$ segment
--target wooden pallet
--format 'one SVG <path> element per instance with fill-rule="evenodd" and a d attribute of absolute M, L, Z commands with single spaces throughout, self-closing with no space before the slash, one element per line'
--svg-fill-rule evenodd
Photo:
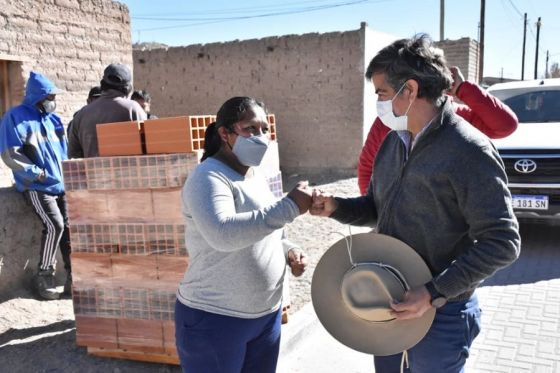
<path fill-rule="evenodd" d="M 97 356 L 114 358 L 132 360 L 148 362 L 179 365 L 179 359 L 177 355 L 168 354 L 162 353 L 150 353 L 146 352 L 132 351 L 121 349 L 108 349 L 104 348 L 88 347 L 87 350 L 88 354 Z"/>

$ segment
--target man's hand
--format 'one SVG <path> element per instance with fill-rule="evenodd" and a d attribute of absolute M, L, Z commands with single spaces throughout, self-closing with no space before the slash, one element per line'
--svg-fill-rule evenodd
<path fill-rule="evenodd" d="M 304 253 L 297 249 L 290 249 L 288 252 L 288 263 L 291 269 L 292 274 L 297 277 L 301 276 L 304 272 L 306 268 L 307 264 L 307 258 Z"/>
<path fill-rule="evenodd" d="M 301 181 L 286 195 L 296 203 L 298 207 L 301 215 L 302 214 L 306 213 L 309 209 L 312 203 L 312 191 L 309 187 L 307 181 Z"/>
<path fill-rule="evenodd" d="M 317 189 L 313 189 L 313 203 L 310 210 L 310 214 L 318 216 L 323 216 L 327 217 L 331 215 L 338 207 L 338 203 L 335 199 L 333 195 Z"/>
<path fill-rule="evenodd" d="M 460 70 L 457 66 L 453 66 L 449 68 L 451 72 L 453 80 L 453 81 L 449 94 L 453 96 L 456 96 L 458 88 L 465 80 Z"/>
<path fill-rule="evenodd" d="M 391 302 L 391 307 L 393 310 L 391 313 L 395 318 L 401 320 L 419 318 L 432 307 L 430 294 L 424 285 L 420 287 L 406 292 L 403 301 L 398 303 Z"/>
<path fill-rule="evenodd" d="M 46 177 L 46 171 L 44 170 L 43 169 L 39 175 L 36 180 L 41 183 L 43 183 L 45 181 Z"/>

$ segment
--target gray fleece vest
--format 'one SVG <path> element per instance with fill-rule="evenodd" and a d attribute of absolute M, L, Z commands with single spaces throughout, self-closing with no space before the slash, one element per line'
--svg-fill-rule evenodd
<path fill-rule="evenodd" d="M 480 283 L 499 269 L 508 265 L 518 257 L 520 248 L 518 225 L 511 206 L 511 199 L 503 164 L 498 153 L 488 138 L 453 112 L 451 104 L 447 102 L 439 115 L 419 140 L 407 157 L 405 145 L 396 132 L 389 133 L 381 147 L 377 156 L 369 190 L 367 196 L 350 199 L 339 199 L 339 207 L 332 216 L 343 223 L 362 225 L 376 223 L 378 232 L 400 239 L 415 249 L 428 265 L 434 277 L 433 281 L 438 291 L 452 301 L 468 299 Z"/>

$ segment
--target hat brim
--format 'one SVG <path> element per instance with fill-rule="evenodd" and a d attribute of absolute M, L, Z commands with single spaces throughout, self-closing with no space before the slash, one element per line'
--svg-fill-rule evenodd
<path fill-rule="evenodd" d="M 435 316 L 435 309 L 431 308 L 419 318 L 408 320 L 394 320 L 386 322 L 371 322 L 360 318 L 350 311 L 343 300 L 341 292 L 341 286 L 344 275 L 352 266 L 349 257 L 346 241 L 342 239 L 331 246 L 322 257 L 315 268 L 312 280 L 311 291 L 313 305 L 320 322 L 333 337 L 343 344 L 358 351 L 379 356 L 385 356 L 399 353 L 416 345 L 427 334 Z M 354 263 L 379 262 L 387 264 L 399 269 L 408 283 L 411 289 L 418 287 L 431 280 L 432 276 L 427 266 L 421 257 L 411 248 L 403 242 L 389 236 L 373 233 L 360 233 L 352 236 L 352 243 L 351 250 Z"/>

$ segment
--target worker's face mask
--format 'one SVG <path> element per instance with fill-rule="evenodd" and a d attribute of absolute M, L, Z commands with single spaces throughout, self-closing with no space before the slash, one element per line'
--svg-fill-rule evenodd
<path fill-rule="evenodd" d="M 407 130 L 408 115 L 407 115 L 412 103 L 411 101 L 404 115 L 400 116 L 395 116 L 393 109 L 393 102 L 398 95 L 405 86 L 406 83 L 401 86 L 401 87 L 394 96 L 391 100 L 381 101 L 378 100 L 376 104 L 377 108 L 377 112 L 379 117 L 384 124 L 392 130 L 398 131 L 401 130 Z"/>
<path fill-rule="evenodd" d="M 56 109 L 56 101 L 54 100 L 44 100 L 42 103 L 43 108 L 45 112 L 50 113 L 54 112 Z"/>
<path fill-rule="evenodd" d="M 265 134 L 247 137 L 238 135 L 231 151 L 236 155 L 240 163 L 248 167 L 259 166 L 268 148 L 269 142 L 269 137 Z"/>

